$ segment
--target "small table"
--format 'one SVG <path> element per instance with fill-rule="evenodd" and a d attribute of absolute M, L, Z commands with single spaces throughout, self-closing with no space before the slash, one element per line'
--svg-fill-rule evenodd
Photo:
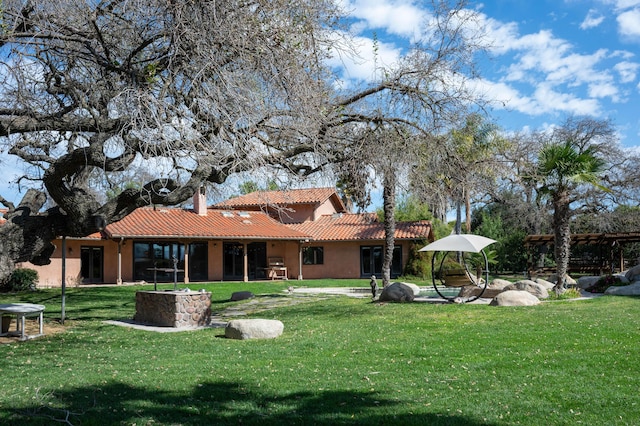
<path fill-rule="evenodd" d="M 271 266 L 267 268 L 267 276 L 273 280 L 280 278 L 286 280 L 288 280 L 287 271 L 287 267 L 281 266 Z"/>
<path fill-rule="evenodd" d="M 5 336 L 9 335 L 14 336 L 19 336 L 22 341 L 44 335 L 43 330 L 43 311 L 46 309 L 44 305 L 25 303 L 11 303 L 9 304 L 0 304 L 0 316 L 2 317 L 3 327 L 2 333 L 0 333 L 0 336 Z M 39 333 L 35 335 L 26 335 L 25 328 L 25 317 L 34 317 L 39 316 Z M 16 331 L 12 332 L 8 331 L 8 325 L 6 332 L 4 325 L 5 317 L 9 317 L 14 315 L 16 316 Z"/>

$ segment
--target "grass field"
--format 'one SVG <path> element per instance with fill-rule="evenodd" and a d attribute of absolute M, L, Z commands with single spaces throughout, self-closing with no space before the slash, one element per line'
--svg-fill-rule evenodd
<path fill-rule="evenodd" d="M 278 319 L 285 324 L 284 334 L 277 339 L 240 341 L 222 338 L 222 328 L 164 334 L 104 324 L 104 320 L 132 318 L 135 311 L 135 291 L 149 287 L 117 287 L 75 288 L 67 290 L 65 331 L 37 339 L 0 345 L 0 425 L 237 425 L 322 425 L 345 424 L 378 425 L 640 425 L 640 299 L 606 296 L 590 300 L 549 302 L 533 307 L 501 308 L 482 305 L 428 304 L 376 304 L 369 300 L 340 296 L 307 299 L 305 303 L 275 309 L 249 316 Z M 191 286 L 211 290 L 214 312 L 244 302 L 228 302 L 232 291 L 248 290 L 261 297 L 282 297 L 288 284 L 312 286 L 361 286 L 364 280 L 315 282 L 221 283 Z M 0 295 L 0 303 L 19 301 L 46 304 L 45 320 L 53 324 L 60 315 L 60 289 L 52 289 L 16 295 Z"/>

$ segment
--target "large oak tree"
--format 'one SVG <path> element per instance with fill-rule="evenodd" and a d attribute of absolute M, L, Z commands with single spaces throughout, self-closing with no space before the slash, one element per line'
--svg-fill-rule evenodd
<path fill-rule="evenodd" d="M 51 241 L 60 236 L 84 237 L 123 217 L 142 206 L 153 204 L 176 205 L 191 198 L 202 184 L 223 184 L 231 175 L 271 166 L 298 175 L 308 175 L 331 163 L 348 161 L 355 128 L 364 124 L 406 125 L 422 134 L 434 129 L 435 123 L 469 99 L 464 77 L 470 73 L 474 48 L 481 40 L 473 30 L 473 13 L 464 9 L 464 2 L 433 1 L 432 13 L 422 30 L 425 35 L 393 69 L 389 69 L 371 84 L 339 92 L 326 58 L 351 51 L 349 37 L 340 28 L 341 12 L 332 0 L 231 0 L 227 1 L 155 0 L 53 0 L 45 2 L 9 0 L 3 2 L 0 42 L 0 149 L 27 166 L 19 183 L 35 183 L 18 205 L 0 197 L 0 202 L 8 208 L 7 221 L 0 229 L 0 281 L 6 278 L 18 261 L 47 264 L 54 248 Z M 154 178 L 126 187 L 106 200 L 94 194 L 92 182 L 110 182 L 113 175 L 142 167 L 155 173 Z M 376 103 L 381 97 L 385 99 L 385 109 L 372 108 Z M 44 208 L 47 197 L 54 207 Z"/>

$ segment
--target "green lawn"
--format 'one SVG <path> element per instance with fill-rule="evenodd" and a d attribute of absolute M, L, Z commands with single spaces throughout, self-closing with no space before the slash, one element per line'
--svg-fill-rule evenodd
<path fill-rule="evenodd" d="M 222 328 L 174 333 L 157 333 L 104 324 L 102 320 L 132 318 L 135 311 L 134 292 L 144 287 L 77 288 L 68 289 L 66 332 L 28 341 L 0 345 L 0 424 L 147 425 L 219 425 L 224 424 L 287 425 L 377 424 L 382 425 L 635 425 L 640 423 L 640 299 L 607 296 L 591 300 L 549 302 L 534 307 L 500 308 L 483 305 L 399 304 L 377 304 L 365 299 L 336 296 L 252 315 L 282 320 L 286 331 L 278 339 L 242 341 L 221 338 Z M 328 282 L 220 283 L 190 286 L 211 289 L 214 311 L 244 302 L 228 302 L 232 291 L 249 290 L 255 294 L 281 296 L 288 285 L 366 285 L 365 280 L 345 281 Z M 60 318 L 60 289 L 18 295 L 0 295 L 0 303 L 20 301 L 46 304 L 45 322 Z"/>

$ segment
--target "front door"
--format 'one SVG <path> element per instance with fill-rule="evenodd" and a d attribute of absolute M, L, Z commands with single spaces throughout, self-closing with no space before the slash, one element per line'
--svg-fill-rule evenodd
<path fill-rule="evenodd" d="M 102 283 L 104 278 L 103 275 L 103 248 L 101 247 L 81 246 L 81 271 L 82 283 Z"/>
<path fill-rule="evenodd" d="M 254 242 L 247 245 L 248 258 L 248 271 L 250 280 L 264 279 L 266 278 L 267 256 L 266 242 Z"/>
<path fill-rule="evenodd" d="M 223 279 L 231 281 L 240 281 L 244 279 L 244 247 L 242 243 L 226 242 L 223 245 Z"/>
<path fill-rule="evenodd" d="M 382 274 L 382 267 L 384 256 L 383 246 L 361 246 L 361 277 L 366 278 L 375 275 L 381 278 Z M 402 250 L 401 246 L 395 246 L 393 253 L 391 271 L 391 277 L 396 278 L 402 274 Z"/>

